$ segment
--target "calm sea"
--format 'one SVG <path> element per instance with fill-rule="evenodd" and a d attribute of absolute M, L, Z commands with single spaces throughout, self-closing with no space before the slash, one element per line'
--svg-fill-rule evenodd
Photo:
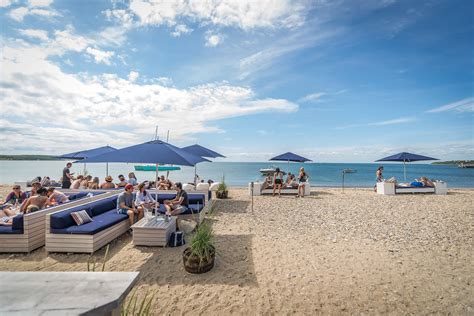
<path fill-rule="evenodd" d="M 307 163 L 303 164 L 289 164 L 289 171 L 296 174 L 300 166 L 304 166 L 310 176 L 311 186 L 325 186 L 334 187 L 341 186 L 342 180 L 342 170 L 349 168 L 357 171 L 354 173 L 345 175 L 345 185 L 355 187 L 369 187 L 374 185 L 375 171 L 379 164 L 371 163 Z M 215 162 L 211 163 L 202 163 L 197 165 L 197 172 L 201 179 L 219 181 L 224 176 L 227 183 L 232 186 L 245 186 L 251 181 L 255 181 L 260 179 L 259 169 L 274 166 L 288 172 L 288 163 L 248 163 Z M 42 177 L 47 175 L 56 180 L 60 178 L 66 161 L 0 161 L 0 184 L 11 184 L 16 181 L 26 181 L 38 176 Z M 426 176 L 432 179 L 443 180 L 447 182 L 449 187 L 474 187 L 474 169 L 462 169 L 455 166 L 422 164 L 407 164 L 407 180 L 412 181 L 415 177 Z M 109 163 L 109 172 L 116 180 L 119 173 L 126 176 L 133 170 L 139 181 L 155 178 L 155 172 L 134 171 L 134 168 L 135 164 Z M 170 172 L 171 181 L 191 182 L 194 174 L 194 167 L 183 167 L 178 171 Z M 403 165 L 396 163 L 384 163 L 384 177 L 388 178 L 393 176 L 403 181 Z M 101 163 L 86 164 L 86 170 L 93 176 L 98 176 L 102 181 L 106 174 L 106 165 Z M 83 173 L 84 164 L 78 163 L 71 168 L 76 175 Z"/>

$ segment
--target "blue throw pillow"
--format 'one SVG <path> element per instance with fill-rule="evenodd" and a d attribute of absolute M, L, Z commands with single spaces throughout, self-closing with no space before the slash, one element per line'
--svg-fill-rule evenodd
<path fill-rule="evenodd" d="M 423 187 L 423 184 L 424 183 L 415 181 L 410 184 L 412 187 Z"/>

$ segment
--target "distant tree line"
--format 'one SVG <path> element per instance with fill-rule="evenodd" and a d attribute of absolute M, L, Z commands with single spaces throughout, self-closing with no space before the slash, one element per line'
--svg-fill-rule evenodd
<path fill-rule="evenodd" d="M 474 160 L 453 160 L 451 161 L 440 161 L 434 162 L 431 164 L 440 165 L 456 165 L 461 163 L 468 164 L 473 164 L 474 162 Z"/>
<path fill-rule="evenodd" d="M 47 155 L 0 155 L 0 160 L 61 160 L 55 156 Z"/>

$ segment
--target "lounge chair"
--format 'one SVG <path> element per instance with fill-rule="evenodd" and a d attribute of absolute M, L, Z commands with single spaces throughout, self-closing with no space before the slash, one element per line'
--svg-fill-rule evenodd
<path fill-rule="evenodd" d="M 199 225 L 202 221 L 209 208 L 209 204 L 206 200 L 206 194 L 202 193 L 188 193 L 188 201 L 189 203 L 188 210 L 184 213 L 177 215 L 178 219 L 195 220 Z M 163 204 L 163 200 L 171 200 L 176 197 L 176 193 L 168 193 L 164 194 L 159 192 L 157 201 L 160 203 L 160 207 L 159 211 L 161 214 L 165 214 L 166 210 Z M 155 200 L 157 195 L 154 195 Z"/>
<path fill-rule="evenodd" d="M 376 186 L 377 188 L 377 194 L 387 195 L 391 195 L 409 193 L 432 193 L 436 194 L 441 195 L 447 194 L 447 183 L 440 181 L 436 181 L 433 186 L 428 186 L 416 187 L 408 185 L 398 185 L 392 182 L 378 182 Z"/>
<path fill-rule="evenodd" d="M 273 194 L 273 186 L 266 186 L 264 190 L 263 186 L 263 182 L 254 182 L 253 193 L 254 196 L 262 195 L 267 194 Z M 288 187 L 282 186 L 281 193 L 282 195 L 286 194 L 297 195 L 298 193 L 298 187 L 294 188 L 295 187 Z M 309 180 L 305 185 L 304 196 L 309 196 L 310 194 L 311 188 Z M 248 187 L 250 196 L 252 193 L 251 183 L 249 183 Z M 275 193 L 278 193 L 277 189 Z"/>

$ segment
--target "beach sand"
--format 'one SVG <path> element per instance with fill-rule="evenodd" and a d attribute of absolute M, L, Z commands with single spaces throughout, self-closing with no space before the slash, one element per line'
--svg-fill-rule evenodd
<path fill-rule="evenodd" d="M 218 253 L 214 270 L 202 275 L 191 275 L 184 271 L 181 254 L 184 248 L 134 247 L 128 234 L 111 243 L 109 257 L 106 264 L 106 271 L 141 271 L 137 287 L 141 296 L 147 289 L 157 292 L 152 308 L 154 313 L 175 315 L 184 314 L 243 314 L 247 315 L 274 314 L 408 314 L 430 314 L 434 313 L 462 315 L 474 314 L 474 247 L 473 234 L 474 212 L 474 190 L 450 190 L 447 196 L 425 195 L 380 196 L 368 189 L 349 189 L 343 194 L 340 189 L 313 188 L 312 195 L 303 199 L 291 197 L 254 197 L 253 213 L 250 200 L 245 189 L 232 189 L 228 200 L 217 200 L 218 212 L 211 220 L 216 235 L 215 242 Z M 87 271 L 88 254 L 46 254 L 43 247 L 29 254 L 0 254 L 0 270 L 15 271 Z M 92 256 L 100 262 L 105 252 L 103 248 Z"/>

